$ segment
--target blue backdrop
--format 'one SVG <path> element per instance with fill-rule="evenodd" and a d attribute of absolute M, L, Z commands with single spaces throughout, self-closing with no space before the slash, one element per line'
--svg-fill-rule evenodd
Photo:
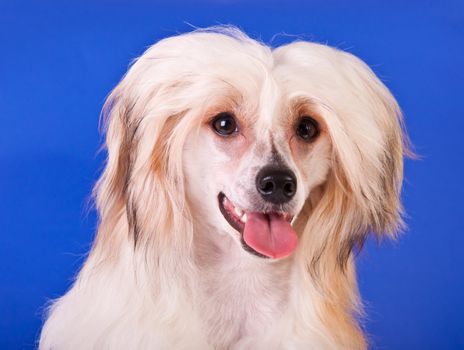
<path fill-rule="evenodd" d="M 365 326 L 375 349 L 464 349 L 464 230 L 463 217 L 464 179 L 463 102 L 464 2 L 379 1 L 269 1 L 265 3 L 238 1 L 199 1 L 189 4 L 173 0 L 165 3 L 150 1 L 45 1 L 29 2 L 0 0 L 0 345 L 1 349 L 33 348 L 40 329 L 43 307 L 47 299 L 63 295 L 80 265 L 93 237 L 96 225 L 95 214 L 87 205 L 91 189 L 102 167 L 104 155 L 96 153 L 103 140 L 98 132 L 99 113 L 105 97 L 125 72 L 130 61 L 156 40 L 191 29 L 187 22 L 199 27 L 228 22 L 237 25 L 253 36 L 269 42 L 276 33 L 303 34 L 304 38 L 334 45 L 352 52 L 366 61 L 391 89 L 402 107 L 411 138 L 422 160 L 407 161 L 403 196 L 409 228 L 397 243 L 386 243 L 379 247 L 371 241 L 358 258 L 360 289 L 366 303 L 367 316 Z M 279 44 L 293 39 L 286 36 L 277 36 L 272 43 Z"/>

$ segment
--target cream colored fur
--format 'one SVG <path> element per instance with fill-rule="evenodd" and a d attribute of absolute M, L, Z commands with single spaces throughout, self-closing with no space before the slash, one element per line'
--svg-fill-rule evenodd
<path fill-rule="evenodd" d="M 94 245 L 72 288 L 51 306 L 40 338 L 40 349 L 202 349 L 365 349 L 367 344 L 359 323 L 361 309 L 355 277 L 353 250 L 361 246 L 368 233 L 394 235 L 401 226 L 399 194 L 402 180 L 404 144 L 400 109 L 388 90 L 365 64 L 353 55 L 319 44 L 301 41 L 273 49 L 251 39 L 237 29 L 220 27 L 197 31 L 165 39 L 152 46 L 136 61 L 108 99 L 105 108 L 108 158 L 105 170 L 94 191 L 100 220 Z M 296 216 L 294 226 L 299 236 L 298 250 L 291 256 L 282 260 L 262 259 L 243 250 L 234 231 L 219 212 L 217 196 L 221 190 L 240 208 L 249 208 L 258 199 L 253 193 L 255 173 L 277 150 L 297 176 L 298 192 L 285 210 Z M 207 121 L 220 111 L 233 111 L 241 123 L 243 134 L 233 140 L 217 140 Z M 321 134 L 315 142 L 307 146 L 294 139 L 292 121 L 300 114 L 310 114 L 321 123 Z"/>

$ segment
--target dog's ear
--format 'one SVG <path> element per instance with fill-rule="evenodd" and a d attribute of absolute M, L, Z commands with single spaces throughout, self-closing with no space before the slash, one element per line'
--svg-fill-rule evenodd
<path fill-rule="evenodd" d="M 136 120 L 134 120 L 132 113 L 135 106 L 135 102 L 130 100 L 124 93 L 123 81 L 112 92 L 105 102 L 102 112 L 102 120 L 104 131 L 106 135 L 105 145 L 108 154 L 104 171 L 97 183 L 94 189 L 94 195 L 100 218 L 99 234 L 96 241 L 102 240 L 113 231 L 121 216 L 126 210 L 128 198 L 128 186 L 135 153 L 135 148 Z"/>
<path fill-rule="evenodd" d="M 387 234 L 393 237 L 403 225 L 401 218 L 402 210 L 400 199 L 400 195 L 403 177 L 403 156 L 413 156 L 409 145 L 409 141 L 404 127 L 402 114 L 397 102 L 388 89 L 364 62 L 349 54 L 343 53 L 348 62 L 347 69 L 361 97 L 361 102 L 364 106 L 365 118 L 373 120 L 373 131 L 366 130 L 367 135 L 360 139 L 351 137 L 359 154 L 359 180 L 358 187 L 361 195 L 357 198 L 367 210 L 369 217 L 368 223 L 371 230 L 378 235 Z"/>
<path fill-rule="evenodd" d="M 370 231 L 378 237 L 389 236 L 393 238 L 402 227 L 400 194 L 403 174 L 403 156 L 408 153 L 408 141 L 402 125 L 402 114 L 394 97 L 367 65 L 353 55 L 336 50 L 322 48 L 324 55 L 328 55 L 333 66 L 325 67 L 337 79 L 331 82 L 324 103 L 320 104 L 320 113 L 324 118 L 332 145 L 332 167 L 326 183 L 322 187 L 320 198 L 306 216 L 308 221 L 302 230 L 315 232 L 322 231 L 317 235 L 308 232 L 306 249 L 314 250 L 311 266 L 315 267 L 326 251 L 330 250 L 340 266 L 344 266 L 355 246 L 361 247 Z M 304 217 L 299 219 L 301 228 Z M 308 201 L 313 200 L 311 195 Z"/>
<path fill-rule="evenodd" d="M 108 97 L 103 109 L 103 118 L 108 156 L 105 169 L 97 184 L 94 193 L 100 217 L 100 226 L 96 242 L 114 235 L 116 225 L 122 226 L 121 231 L 128 231 L 136 246 L 140 238 L 146 241 L 150 232 L 162 233 L 167 231 L 168 226 L 172 232 L 178 223 L 186 222 L 185 218 L 187 209 L 184 202 L 182 164 L 182 146 L 190 127 L 188 118 L 183 118 L 190 106 L 190 101 L 182 96 L 189 83 L 188 79 L 182 79 L 181 74 L 176 74 L 175 70 L 182 66 L 172 58 L 157 59 L 165 54 L 162 49 L 166 43 L 160 42 L 152 47 L 134 63 L 123 79 Z M 175 219 L 175 215 L 181 215 L 182 219 Z M 158 242 L 163 242 L 163 237 L 159 237 Z"/>
<path fill-rule="evenodd" d="M 349 115 L 339 116 L 340 130 L 333 130 L 332 139 L 334 145 L 333 164 L 333 172 L 338 190 L 342 191 L 344 199 L 340 201 L 359 214 L 353 216 L 356 228 L 341 237 L 339 260 L 342 264 L 347 260 L 354 245 L 362 246 L 368 232 L 372 232 L 380 238 L 386 235 L 394 238 L 403 225 L 400 195 L 403 176 L 403 156 L 410 155 L 408 139 L 404 130 L 401 111 L 395 99 L 387 88 L 364 62 L 352 55 L 344 52 L 339 52 L 348 86 L 351 90 L 353 107 Z"/>

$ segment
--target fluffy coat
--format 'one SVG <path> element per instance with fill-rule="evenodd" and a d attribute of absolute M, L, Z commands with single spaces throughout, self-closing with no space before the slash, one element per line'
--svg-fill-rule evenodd
<path fill-rule="evenodd" d="M 356 284 L 353 250 L 361 247 L 369 232 L 381 237 L 386 234 L 393 236 L 401 226 L 400 192 L 406 144 L 400 109 L 388 90 L 365 64 L 351 54 L 319 44 L 300 41 L 273 49 L 248 37 L 237 29 L 220 27 L 196 31 L 162 40 L 151 47 L 136 61 L 109 97 L 104 108 L 108 157 L 105 169 L 95 189 L 96 204 L 100 219 L 97 235 L 90 253 L 72 288 L 51 305 L 40 339 L 39 349 L 231 349 L 364 349 L 368 346 L 358 321 L 362 311 Z M 297 250 L 285 259 L 262 259 L 244 250 L 237 235 L 218 210 L 217 194 L 223 191 L 238 208 L 266 208 L 252 191 L 257 170 L 274 159 L 277 155 L 297 175 L 298 189 L 293 201 L 283 209 L 295 216 L 292 225 L 298 236 Z M 220 138 L 211 131 L 210 118 L 221 111 L 233 111 L 240 126 L 240 135 L 232 138 Z M 294 121 L 302 115 L 310 115 L 318 121 L 321 129 L 318 139 L 310 144 L 301 143 L 293 134 Z"/>

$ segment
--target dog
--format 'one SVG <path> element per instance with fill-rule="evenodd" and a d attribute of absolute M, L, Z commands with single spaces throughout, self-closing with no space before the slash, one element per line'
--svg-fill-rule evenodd
<path fill-rule="evenodd" d="M 274 49 L 253 39 L 234 27 L 212 27 L 160 40 L 136 60 L 108 98 L 102 111 L 106 133 L 107 163 L 94 191 L 99 220 L 98 232 L 89 255 L 70 291 L 51 304 L 39 341 L 39 349 L 202 349 L 367 349 L 367 342 L 362 327 L 362 306 L 356 284 L 354 257 L 369 235 L 395 237 L 403 225 L 400 197 L 404 157 L 409 149 L 401 111 L 394 97 L 366 64 L 351 54 L 325 45 L 300 40 Z"/>

